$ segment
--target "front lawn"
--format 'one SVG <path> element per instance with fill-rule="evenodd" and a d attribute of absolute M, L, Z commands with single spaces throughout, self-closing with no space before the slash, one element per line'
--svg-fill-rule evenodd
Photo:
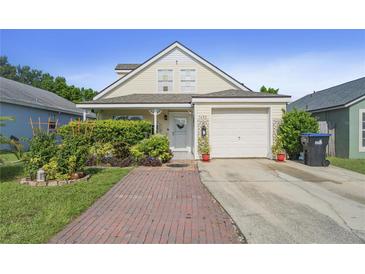
<path fill-rule="evenodd" d="M 88 172 L 93 174 L 89 181 L 81 182 L 71 185 L 52 187 L 33 187 L 25 185 L 21 185 L 17 182 L 22 174 L 23 163 L 17 163 L 0 166 L 0 243 L 45 243 L 54 235 L 68 224 L 72 220 L 83 212 L 132 169 L 128 168 L 88 169 Z"/>
<path fill-rule="evenodd" d="M 365 159 L 349 159 L 334 157 L 328 157 L 328 160 L 330 160 L 331 164 L 335 166 L 347 169 L 364 174 L 365 174 Z"/>
<path fill-rule="evenodd" d="M 0 159 L 4 161 L 5 164 L 15 162 L 19 161 L 18 160 L 14 154 L 8 151 L 0 150 Z"/>

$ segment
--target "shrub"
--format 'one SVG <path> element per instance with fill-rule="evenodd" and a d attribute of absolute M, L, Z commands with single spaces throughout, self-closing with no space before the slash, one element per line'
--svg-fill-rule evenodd
<path fill-rule="evenodd" d="M 169 148 L 169 141 L 167 136 L 156 134 L 147 139 L 142 140 L 141 142 L 134 146 L 130 150 L 132 155 L 136 160 L 138 162 L 147 157 L 152 157 L 158 159 L 163 162 L 167 162 L 172 158 L 172 154 Z"/>
<path fill-rule="evenodd" d="M 210 150 L 209 141 L 207 137 L 199 137 L 198 140 L 198 149 L 200 154 L 209 154 L 210 152 Z"/>
<path fill-rule="evenodd" d="M 62 145 L 59 145 L 57 153 L 57 159 L 59 167 L 59 172 L 62 174 L 66 174 L 70 175 L 75 172 L 83 169 L 86 164 L 89 152 L 89 145 L 85 137 L 80 135 L 73 136 L 69 136 L 63 139 Z"/>
<path fill-rule="evenodd" d="M 318 133 L 319 127 L 317 120 L 313 117 L 307 112 L 294 109 L 293 111 L 284 113 L 282 122 L 279 127 L 278 134 L 282 140 L 283 144 L 283 147 L 286 151 L 291 159 L 298 159 L 300 153 L 303 149 L 300 141 L 300 137 L 301 133 L 311 132 L 312 133 Z"/>
<path fill-rule="evenodd" d="M 46 164 L 50 162 L 51 158 L 55 156 L 58 150 L 56 142 L 56 136 L 52 133 L 38 132 L 30 141 L 29 152 L 25 160 L 25 171 L 28 176 L 33 179 L 35 176 L 38 169 L 42 167 Z"/>
<path fill-rule="evenodd" d="M 90 156 L 94 158 L 95 158 L 97 166 L 104 158 L 105 158 L 109 156 L 111 158 L 114 153 L 114 148 L 112 144 L 110 143 L 106 143 L 96 142 L 95 144 L 90 147 L 89 152 Z"/>
<path fill-rule="evenodd" d="M 282 153 L 285 153 L 285 151 L 283 147 L 283 145 L 282 136 L 278 135 L 277 135 L 273 145 L 272 148 L 272 152 L 273 156 L 275 156 Z"/>
<path fill-rule="evenodd" d="M 131 156 L 130 150 L 130 146 L 127 143 L 123 142 L 117 142 L 113 144 L 113 148 L 114 152 L 113 154 L 116 158 L 121 159 L 125 159 Z"/>
<path fill-rule="evenodd" d="M 144 157 L 139 160 L 139 164 L 145 166 L 161 166 L 162 164 L 161 160 L 157 158 L 151 157 Z"/>
<path fill-rule="evenodd" d="M 126 167 L 131 165 L 132 163 L 133 165 L 133 159 L 130 155 L 129 157 L 123 158 L 119 158 L 115 157 L 107 158 L 105 162 L 111 166 L 116 167 Z"/>
<path fill-rule="evenodd" d="M 47 180 L 51 180 L 55 179 L 59 170 L 58 162 L 56 157 L 53 157 L 50 161 L 50 162 L 44 165 L 43 168 L 46 173 L 46 176 Z"/>
<path fill-rule="evenodd" d="M 152 127 L 150 122 L 146 121 L 139 121 L 117 120 L 96 120 L 94 121 L 75 121 L 71 122 L 67 125 L 62 126 L 58 129 L 58 133 L 64 138 L 68 136 L 82 135 L 87 140 L 90 145 L 96 142 L 108 143 L 123 142 L 129 145 L 134 145 L 150 135 Z"/>

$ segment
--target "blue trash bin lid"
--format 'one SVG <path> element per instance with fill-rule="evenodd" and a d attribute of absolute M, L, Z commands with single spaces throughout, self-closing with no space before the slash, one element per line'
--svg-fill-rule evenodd
<path fill-rule="evenodd" d="M 301 136 L 312 137 L 327 137 L 331 136 L 331 134 L 317 133 L 302 133 Z"/>

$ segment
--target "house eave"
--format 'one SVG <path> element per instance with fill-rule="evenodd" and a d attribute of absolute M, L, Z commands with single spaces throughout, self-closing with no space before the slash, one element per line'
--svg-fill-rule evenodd
<path fill-rule="evenodd" d="M 13 99 L 9 99 L 2 97 L 0 101 L 0 102 L 17 105 L 44 110 L 52 111 L 55 112 L 62 113 L 79 116 L 83 116 L 83 114 L 80 110 L 80 112 L 71 111 L 71 110 L 57 108 L 49 106 L 40 105 L 31 103 L 32 102 L 27 102 Z M 88 117 L 92 118 L 96 118 L 92 115 L 89 115 L 88 113 Z"/>
<path fill-rule="evenodd" d="M 259 102 L 268 103 L 286 103 L 290 102 L 290 97 L 272 97 L 268 98 L 256 97 L 236 98 L 204 98 L 198 97 L 200 98 L 196 98 L 192 97 L 192 103 L 243 103 L 261 103 Z"/>
<path fill-rule="evenodd" d="M 164 109 L 183 109 L 192 108 L 192 105 L 189 103 L 162 103 L 164 104 L 156 103 L 142 103 L 144 104 L 139 103 L 137 104 L 131 103 L 125 104 L 127 103 L 112 103 L 104 104 L 100 103 L 97 103 L 93 104 L 77 104 L 76 106 L 77 108 L 86 109 L 122 109 L 120 108 L 129 109 L 149 109 L 153 108 Z"/>

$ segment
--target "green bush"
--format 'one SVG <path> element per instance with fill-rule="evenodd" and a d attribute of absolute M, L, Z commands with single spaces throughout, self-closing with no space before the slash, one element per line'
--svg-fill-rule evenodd
<path fill-rule="evenodd" d="M 272 153 L 274 157 L 278 155 L 278 154 L 285 153 L 284 147 L 283 146 L 283 142 L 282 138 L 284 138 L 280 135 L 277 135 L 273 145 L 272 148 Z"/>
<path fill-rule="evenodd" d="M 100 164 L 101 160 L 106 157 L 109 156 L 111 157 L 114 153 L 114 148 L 112 144 L 110 143 L 105 143 L 97 142 L 89 148 L 89 156 L 93 157 L 96 159 L 96 163 L 97 165 Z"/>
<path fill-rule="evenodd" d="M 39 132 L 30 140 L 29 147 L 29 151 L 25 160 L 25 169 L 24 167 L 26 173 L 30 178 L 34 178 L 38 169 L 42 167 L 46 164 L 50 162 L 51 158 L 57 155 L 58 148 L 56 142 L 56 136 L 52 133 Z"/>
<path fill-rule="evenodd" d="M 82 135 L 88 142 L 90 144 L 97 142 L 108 143 L 123 142 L 131 146 L 136 144 L 140 141 L 150 136 L 152 127 L 150 122 L 146 121 L 139 121 L 117 120 L 96 120 L 94 121 L 87 121 L 83 122 L 79 121 L 75 121 L 71 122 L 67 125 L 63 126 L 58 129 L 58 133 L 64 138 L 68 136 Z"/>
<path fill-rule="evenodd" d="M 147 139 L 143 140 L 136 145 L 130 148 L 131 153 L 135 160 L 139 162 L 144 158 L 151 157 L 161 160 L 163 162 L 168 162 L 172 158 L 172 154 L 169 149 L 169 141 L 167 136 L 156 134 Z"/>
<path fill-rule="evenodd" d="M 47 173 L 47 179 L 52 179 L 67 178 L 74 172 L 82 170 L 86 163 L 89 147 L 87 140 L 82 135 L 68 136 L 62 140 L 61 144 L 57 145 L 56 140 L 56 136 L 54 133 L 38 132 L 30 141 L 30 145 L 26 160 L 25 161 L 25 172 L 30 178 L 34 179 L 39 168 L 44 168 Z"/>
<path fill-rule="evenodd" d="M 210 148 L 209 141 L 207 136 L 203 137 L 199 137 L 198 140 L 198 149 L 200 154 L 209 154 L 210 152 Z"/>
<path fill-rule="evenodd" d="M 56 178 L 59 171 L 58 161 L 56 157 L 53 157 L 50 161 L 50 162 L 44 165 L 43 168 L 46 173 L 46 176 L 47 180 L 52 180 Z"/>
<path fill-rule="evenodd" d="M 89 145 L 87 140 L 84 136 L 80 135 L 73 136 L 68 136 L 62 140 L 62 144 L 58 148 L 57 154 L 57 158 L 59 169 L 60 174 L 66 174 L 70 175 L 75 172 L 83 169 L 86 163 L 89 153 Z"/>
<path fill-rule="evenodd" d="M 290 159 L 298 159 L 300 153 L 303 149 L 300 140 L 300 135 L 303 133 L 318 133 L 319 127 L 317 120 L 313 117 L 307 112 L 294 109 L 293 111 L 284 113 L 282 122 L 279 127 L 278 134 L 282 141 L 282 145 L 285 150 L 288 154 Z"/>
<path fill-rule="evenodd" d="M 114 156 L 118 159 L 125 159 L 131 156 L 130 150 L 130 146 L 127 143 L 123 142 L 117 142 L 113 144 L 113 146 Z"/>

